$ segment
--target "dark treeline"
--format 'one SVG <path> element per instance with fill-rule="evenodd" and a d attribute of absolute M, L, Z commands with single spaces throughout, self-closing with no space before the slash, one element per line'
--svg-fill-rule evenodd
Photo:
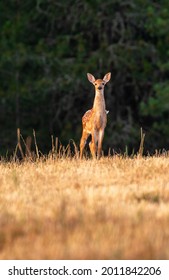
<path fill-rule="evenodd" d="M 105 1 L 99 0 L 66 0 L 62 1 L 50 0 L 8 0 L 0 2 L 0 129 L 1 133 L 0 142 L 0 154 L 11 153 L 16 147 L 16 129 L 20 128 L 24 139 L 32 134 L 33 128 L 36 132 L 36 136 L 39 148 L 44 153 L 51 149 L 51 135 L 58 138 L 65 145 L 73 138 L 78 145 L 81 135 L 81 118 L 85 111 L 91 108 L 94 96 L 94 89 L 87 79 L 86 72 L 92 73 L 96 78 L 101 77 L 108 72 L 112 73 L 112 80 L 106 87 L 105 92 L 106 106 L 109 111 L 108 120 L 104 141 L 104 150 L 111 148 L 118 152 L 125 152 L 126 146 L 131 150 L 138 151 L 140 140 L 140 127 L 146 133 L 145 142 L 145 150 L 152 152 L 156 149 L 169 149 L 169 11 L 169 0 L 158 1 L 142 0 L 109 0 Z"/>

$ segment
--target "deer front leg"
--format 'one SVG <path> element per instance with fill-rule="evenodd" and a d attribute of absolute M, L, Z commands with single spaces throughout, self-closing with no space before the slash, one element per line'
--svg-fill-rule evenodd
<path fill-rule="evenodd" d="M 102 152 L 102 145 L 104 134 L 104 129 L 103 129 L 99 131 L 98 146 L 98 151 L 97 158 L 100 159 Z"/>
<path fill-rule="evenodd" d="M 88 139 L 89 134 L 85 132 L 87 131 L 83 130 L 82 135 L 80 142 L 80 159 L 82 159 L 83 155 L 84 148 L 86 143 L 87 137 Z"/>
<path fill-rule="evenodd" d="M 97 131 L 94 131 L 92 134 L 92 139 L 90 143 L 89 144 L 90 150 L 93 158 L 96 158 L 97 146 L 98 139 L 98 135 Z"/>

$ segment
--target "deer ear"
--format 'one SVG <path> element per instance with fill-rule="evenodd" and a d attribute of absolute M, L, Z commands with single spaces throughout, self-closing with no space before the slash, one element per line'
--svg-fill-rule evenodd
<path fill-rule="evenodd" d="M 106 74 L 103 79 L 106 83 L 111 79 L 111 73 L 110 72 Z"/>
<path fill-rule="evenodd" d="M 96 82 L 95 81 L 95 78 L 92 74 L 88 73 L 87 74 L 88 80 L 92 83 Z"/>

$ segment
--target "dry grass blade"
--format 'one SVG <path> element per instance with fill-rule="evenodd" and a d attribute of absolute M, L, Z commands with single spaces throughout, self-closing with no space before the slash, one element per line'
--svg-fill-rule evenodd
<path fill-rule="evenodd" d="M 140 145 L 138 153 L 138 156 L 142 157 L 143 155 L 144 147 L 145 133 L 143 133 L 142 127 L 140 130 L 141 141 L 140 139 Z"/>
<path fill-rule="evenodd" d="M 40 157 L 39 154 L 39 150 L 37 145 L 36 136 L 35 130 L 33 130 L 33 133 L 35 145 L 37 159 L 41 158 Z"/>

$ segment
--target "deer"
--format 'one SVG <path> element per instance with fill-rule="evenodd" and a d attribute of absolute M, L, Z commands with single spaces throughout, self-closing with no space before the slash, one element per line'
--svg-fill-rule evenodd
<path fill-rule="evenodd" d="M 106 108 L 104 96 L 104 88 L 106 84 L 111 78 L 111 74 L 110 72 L 105 75 L 103 79 L 97 79 L 96 81 L 95 77 L 91 74 L 87 72 L 87 77 L 89 81 L 90 82 L 94 85 L 95 89 L 95 96 L 93 105 L 92 109 L 89 110 L 83 115 L 82 120 L 82 134 L 80 142 L 80 159 L 82 159 L 85 146 L 89 135 L 91 135 L 91 141 L 89 144 L 90 151 L 92 155 L 93 159 L 94 158 L 100 159 L 102 152 L 102 144 L 104 135 L 104 131 L 107 123 L 107 115 L 109 111 L 106 110 Z"/>

